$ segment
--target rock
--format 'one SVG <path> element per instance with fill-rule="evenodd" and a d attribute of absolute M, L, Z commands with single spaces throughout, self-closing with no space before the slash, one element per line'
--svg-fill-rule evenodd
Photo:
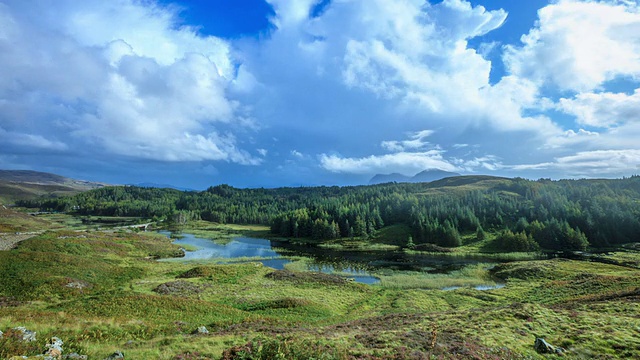
<path fill-rule="evenodd" d="M 556 348 L 543 339 L 541 338 L 535 338 L 534 348 L 536 352 L 544 354 L 545 353 L 558 353 L 557 350 L 560 349 L 560 353 L 564 352 L 562 348 Z"/>
<path fill-rule="evenodd" d="M 24 327 L 16 327 L 12 330 L 22 333 L 22 341 L 29 342 L 37 341 L 36 340 L 36 332 L 34 331 L 28 330 Z"/>
<path fill-rule="evenodd" d="M 81 355 L 77 353 L 70 353 L 72 354 L 65 355 L 64 354 L 63 359 L 82 360 L 87 360 L 89 356 L 85 355 Z"/>
<path fill-rule="evenodd" d="M 120 351 L 116 351 L 108 357 L 103 360 L 112 360 L 123 359 L 125 358 L 123 353 Z"/>
<path fill-rule="evenodd" d="M 198 327 L 195 333 L 196 334 L 200 334 L 202 335 L 209 334 L 209 333 L 208 329 L 204 326 L 199 326 L 201 327 Z"/>
<path fill-rule="evenodd" d="M 45 359 L 59 359 L 62 357 L 63 347 L 62 349 L 63 342 L 60 338 L 54 337 L 52 337 L 49 342 L 50 343 L 46 344 L 47 350 L 45 350 L 44 355 L 45 355 Z"/>
<path fill-rule="evenodd" d="M 0 338 L 4 337 L 3 336 L 3 332 L 1 330 L 0 332 Z"/>
<path fill-rule="evenodd" d="M 81 355 L 76 353 L 70 353 L 72 354 L 64 355 L 63 359 L 80 360 L 87 360 L 89 356 L 85 355 Z"/>

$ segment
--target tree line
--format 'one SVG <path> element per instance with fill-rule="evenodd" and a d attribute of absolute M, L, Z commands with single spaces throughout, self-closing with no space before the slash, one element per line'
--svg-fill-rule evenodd
<path fill-rule="evenodd" d="M 303 237 L 321 239 L 353 237 L 367 238 L 386 225 L 405 224 L 411 227 L 413 244 L 431 243 L 449 247 L 460 246 L 462 235 L 474 234 L 479 239 L 486 237 L 486 232 L 497 233 L 495 243 L 514 251 L 526 251 L 540 248 L 557 250 L 584 249 L 588 246 L 601 247 L 635 241 L 640 231 L 640 177 L 606 180 L 541 180 L 512 179 L 480 176 L 450 178 L 428 183 L 392 183 L 368 186 L 342 187 L 309 187 L 266 189 L 240 189 L 225 185 L 213 186 L 201 192 L 128 186 L 106 187 L 66 197 L 22 201 L 17 205 L 38 208 L 44 211 L 58 211 L 97 216 L 128 216 L 185 221 L 200 219 L 220 223 L 269 225 L 273 233 L 285 237 Z"/>

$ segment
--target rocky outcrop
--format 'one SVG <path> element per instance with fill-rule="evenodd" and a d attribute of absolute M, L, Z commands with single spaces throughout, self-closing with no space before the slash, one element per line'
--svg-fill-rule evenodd
<path fill-rule="evenodd" d="M 12 329 L 12 330 L 19 333 L 22 339 L 22 341 L 29 342 L 36 341 L 36 332 L 34 331 L 29 330 L 24 327 L 16 327 Z"/>
<path fill-rule="evenodd" d="M 44 358 L 48 360 L 58 359 L 62 359 L 63 347 L 62 349 L 63 341 L 59 338 L 53 336 L 46 345 L 46 349 L 44 353 Z"/>
<path fill-rule="evenodd" d="M 563 354 L 565 350 L 564 349 L 560 347 L 556 347 L 552 345 L 542 338 L 536 338 L 535 341 L 534 345 L 534 349 L 539 353 L 544 354 L 559 354 L 557 355 Z"/>
<path fill-rule="evenodd" d="M 120 351 L 116 351 L 108 357 L 103 360 L 116 360 L 123 359 L 125 358 L 123 353 Z"/>

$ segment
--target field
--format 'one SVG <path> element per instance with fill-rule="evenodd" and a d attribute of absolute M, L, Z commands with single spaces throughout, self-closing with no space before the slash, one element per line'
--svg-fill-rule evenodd
<path fill-rule="evenodd" d="M 350 282 L 338 276 L 296 271 L 295 266 L 279 271 L 254 263 L 224 265 L 167 263 L 154 260 L 179 254 L 179 249 L 166 238 L 152 233 L 50 230 L 19 243 L 14 250 L 0 252 L 0 328 L 6 334 L 0 341 L 0 359 L 7 359 L 15 355 L 34 356 L 43 352 L 48 338 L 56 336 L 64 341 L 64 354 L 77 353 L 101 360 L 117 350 L 132 359 L 269 359 L 273 358 L 318 359 L 465 359 L 546 358 L 533 350 L 534 339 L 540 336 L 556 347 L 562 347 L 566 358 L 640 358 L 640 352 L 640 254 L 631 248 L 601 257 L 610 264 L 562 259 L 511 262 L 488 269 L 479 265 L 441 276 L 390 273 L 378 286 Z M 477 279 L 499 279 L 507 284 L 504 288 L 482 291 L 466 287 L 448 291 L 436 289 L 457 284 L 468 285 Z M 211 225 L 206 230 L 211 237 L 223 237 L 245 232 L 259 232 L 260 228 Z M 36 342 L 20 342 L 11 329 L 20 326 L 37 332 Z M 209 333 L 196 332 L 203 325 Z"/>

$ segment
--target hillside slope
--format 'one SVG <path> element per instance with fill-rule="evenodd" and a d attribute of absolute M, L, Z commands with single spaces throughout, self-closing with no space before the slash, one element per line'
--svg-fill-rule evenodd
<path fill-rule="evenodd" d="M 82 192 L 106 186 L 106 184 L 73 179 L 53 174 L 27 170 L 0 170 L 0 204 L 11 204 L 18 200 L 23 200 L 32 199 L 46 195 L 54 197 L 68 195 L 73 195 Z"/>

